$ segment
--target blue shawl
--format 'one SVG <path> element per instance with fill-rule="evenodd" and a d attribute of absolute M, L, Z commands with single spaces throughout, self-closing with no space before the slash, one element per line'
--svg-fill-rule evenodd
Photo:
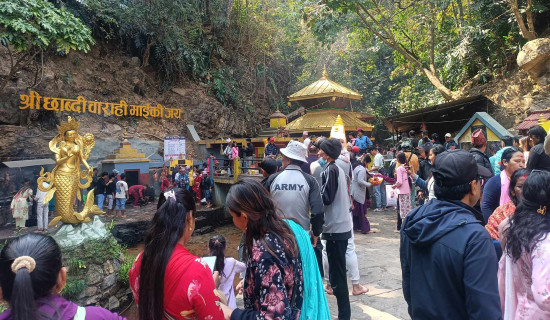
<path fill-rule="evenodd" d="M 329 320 L 331 319 L 327 301 L 323 286 L 323 281 L 320 274 L 316 257 L 308 233 L 297 223 L 291 220 L 285 219 L 293 232 L 299 249 L 301 258 L 303 275 L 303 287 L 304 285 L 303 302 L 299 320 Z"/>

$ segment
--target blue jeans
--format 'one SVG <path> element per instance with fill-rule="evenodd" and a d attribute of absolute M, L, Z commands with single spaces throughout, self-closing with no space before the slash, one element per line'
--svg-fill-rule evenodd
<path fill-rule="evenodd" d="M 97 199 L 97 205 L 101 211 L 102 209 L 103 211 L 103 206 L 105 198 L 105 194 L 98 194 L 96 195 Z"/>
<path fill-rule="evenodd" d="M 125 206 L 126 200 L 125 198 L 116 198 L 116 210 L 125 210 Z"/>
<path fill-rule="evenodd" d="M 208 203 L 210 203 L 212 200 L 212 196 L 210 190 L 206 189 L 208 190 L 203 190 L 204 195 L 207 202 Z"/>
<path fill-rule="evenodd" d="M 376 203 L 376 206 L 378 209 L 382 209 L 386 207 L 386 194 L 385 185 L 383 181 L 382 183 L 378 185 L 373 187 L 374 194 Z"/>

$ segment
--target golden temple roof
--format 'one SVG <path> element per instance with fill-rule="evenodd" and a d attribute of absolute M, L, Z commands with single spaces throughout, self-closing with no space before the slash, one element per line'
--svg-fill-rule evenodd
<path fill-rule="evenodd" d="M 362 97 L 362 95 L 355 91 L 347 88 L 329 79 L 327 74 L 326 67 L 325 67 L 321 78 L 317 81 L 300 90 L 293 94 L 288 97 L 289 102 L 319 98 L 328 97 L 338 97 L 347 98 L 353 100 L 360 100 Z"/>
<path fill-rule="evenodd" d="M 344 124 L 344 129 L 347 131 L 355 131 L 359 128 L 361 128 L 365 131 L 372 131 L 373 126 L 359 119 L 365 114 L 341 110 L 312 110 L 291 122 L 286 127 L 289 133 L 301 133 L 302 131 L 315 132 L 330 132 L 339 114 Z"/>

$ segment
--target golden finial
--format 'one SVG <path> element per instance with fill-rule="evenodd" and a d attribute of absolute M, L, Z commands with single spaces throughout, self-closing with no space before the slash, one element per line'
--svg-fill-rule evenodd
<path fill-rule="evenodd" d="M 328 78 L 328 72 L 327 74 L 326 64 L 325 64 L 323 69 L 322 78 Z"/>
<path fill-rule="evenodd" d="M 70 115 L 67 122 L 62 121 L 60 126 L 59 124 L 57 127 L 58 129 L 58 133 L 60 136 L 64 136 L 65 132 L 73 130 L 78 132 L 79 122 L 74 120 Z"/>
<path fill-rule="evenodd" d="M 337 115 L 336 122 L 335 120 L 334 126 L 344 126 L 343 120 L 342 119 L 340 115 Z"/>

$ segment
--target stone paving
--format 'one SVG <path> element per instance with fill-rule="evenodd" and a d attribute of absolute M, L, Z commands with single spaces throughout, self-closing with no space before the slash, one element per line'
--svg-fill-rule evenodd
<path fill-rule="evenodd" d="M 407 310 L 407 305 L 403 296 L 401 280 L 401 270 L 399 256 L 399 233 L 393 232 L 396 228 L 396 211 L 392 209 L 384 212 L 368 211 L 368 217 L 372 228 L 379 229 L 376 233 L 364 235 L 359 233 L 355 233 L 355 242 L 361 278 L 360 283 L 368 288 L 369 292 L 360 296 L 350 296 L 350 301 L 352 305 L 352 319 L 392 320 L 397 319 L 410 319 Z M 336 319 L 337 315 L 336 299 L 329 295 L 328 299 L 332 316 Z M 351 282 L 347 282 L 351 292 Z"/>

